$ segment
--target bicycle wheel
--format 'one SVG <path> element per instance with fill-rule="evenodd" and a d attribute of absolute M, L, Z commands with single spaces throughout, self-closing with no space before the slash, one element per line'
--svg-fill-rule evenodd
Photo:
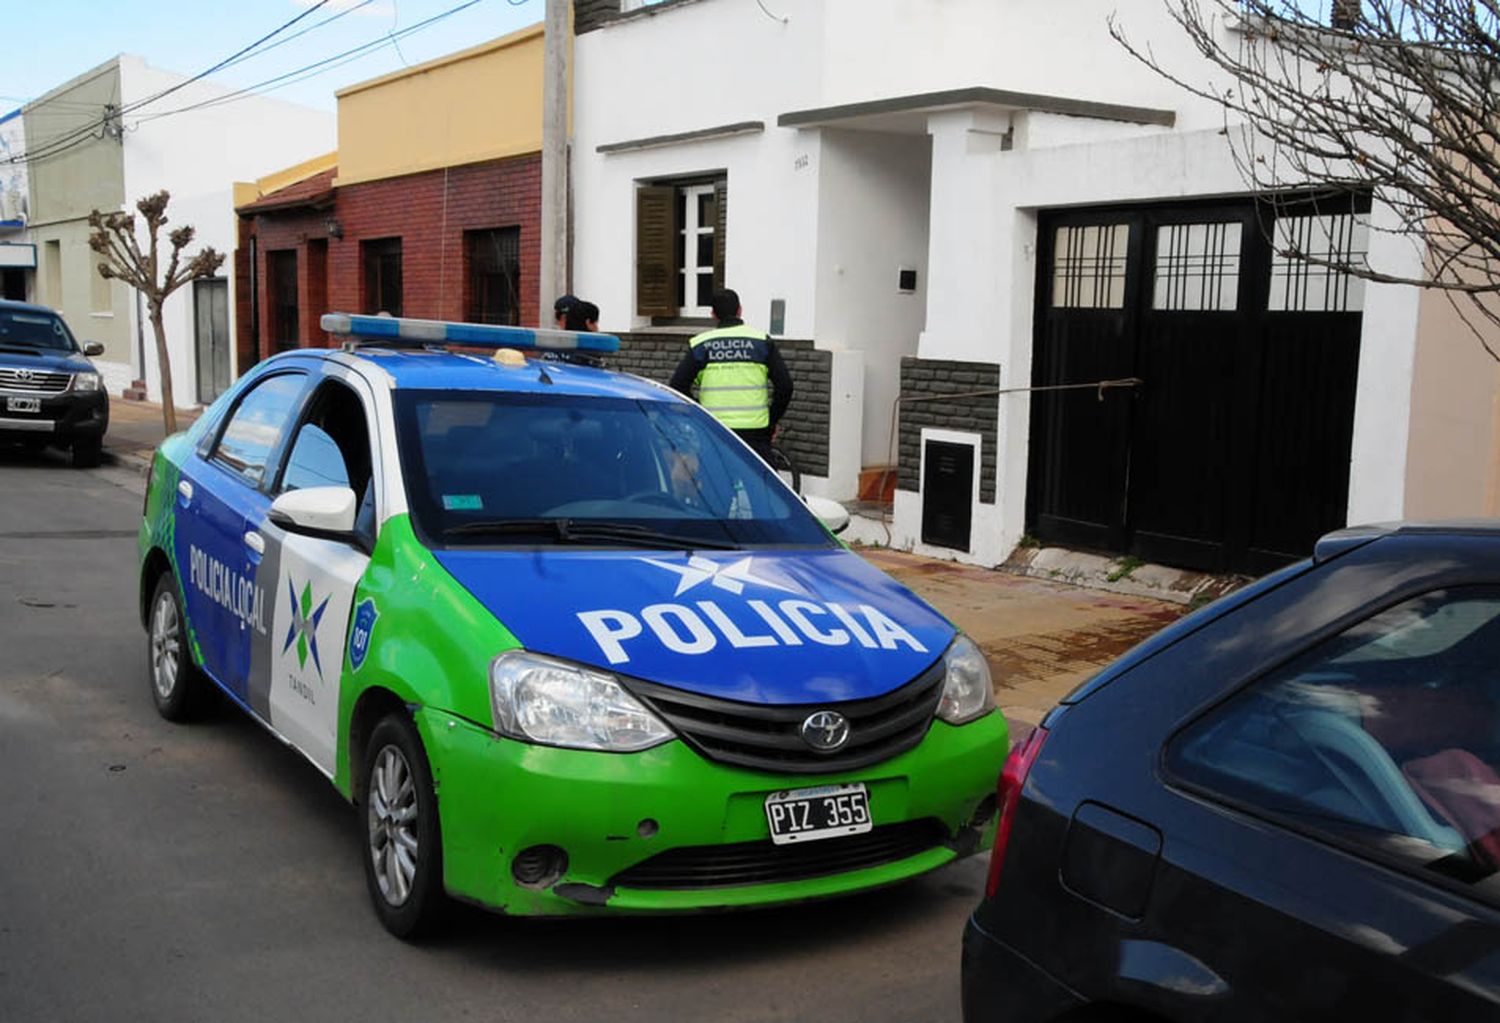
<path fill-rule="evenodd" d="M 770 466 L 792 490 L 800 495 L 801 473 L 795 463 L 785 451 L 774 444 L 771 448 Z"/>

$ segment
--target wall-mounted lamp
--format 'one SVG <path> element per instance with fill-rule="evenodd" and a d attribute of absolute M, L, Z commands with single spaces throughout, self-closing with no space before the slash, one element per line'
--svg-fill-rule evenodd
<path fill-rule="evenodd" d="M 341 224 L 335 217 L 330 215 L 325 221 L 325 230 L 330 237 L 337 239 L 341 239 L 343 235 L 343 229 Z"/>

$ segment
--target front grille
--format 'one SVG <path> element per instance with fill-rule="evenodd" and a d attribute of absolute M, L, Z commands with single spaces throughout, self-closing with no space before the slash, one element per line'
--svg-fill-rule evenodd
<path fill-rule="evenodd" d="M 809 774 L 849 771 L 883 761 L 916 746 L 925 736 L 940 698 L 945 672 L 941 658 L 913 681 L 890 693 L 870 699 L 837 703 L 798 705 L 750 704 L 691 693 L 635 679 L 621 679 L 628 689 L 668 723 L 694 750 L 717 762 L 776 773 Z M 816 752 L 801 736 L 801 726 L 811 713 L 829 709 L 843 714 L 850 722 L 850 736 L 842 747 L 831 753 Z"/>
<path fill-rule="evenodd" d="M 838 874 L 894 862 L 922 853 L 940 845 L 949 837 L 942 823 L 933 817 L 879 826 L 864 834 L 779 846 L 768 840 L 712 846 L 686 847 L 665 851 L 623 871 L 611 879 L 611 886 L 638 889 L 703 889 L 795 881 Z"/>
<path fill-rule="evenodd" d="M 71 382 L 71 374 L 60 372 L 49 372 L 0 367 L 0 390 L 56 394 L 65 391 Z"/>

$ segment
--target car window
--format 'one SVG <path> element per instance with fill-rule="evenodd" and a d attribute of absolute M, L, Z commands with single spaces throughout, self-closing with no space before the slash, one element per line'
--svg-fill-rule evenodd
<path fill-rule="evenodd" d="M 347 486 L 355 492 L 358 505 L 356 529 L 373 539 L 375 515 L 371 446 L 364 407 L 356 393 L 340 380 L 326 380 L 309 401 L 291 446 L 277 492 L 317 486 Z"/>
<path fill-rule="evenodd" d="M 282 486 L 282 491 L 321 486 L 349 486 L 347 467 L 337 444 L 325 430 L 311 422 L 300 428 L 290 454 Z"/>
<path fill-rule="evenodd" d="M 1361 622 L 1252 685 L 1180 733 L 1168 749 L 1168 768 L 1179 778 L 1298 825 L 1473 884 L 1490 897 L 1500 895 L 1500 696 L 1500 588 L 1460 587 L 1416 597 Z"/>
<path fill-rule="evenodd" d="M 285 373 L 269 377 L 256 384 L 233 411 L 216 446 L 212 458 L 243 476 L 255 486 L 264 478 L 268 459 L 289 419 L 296 399 L 305 381 L 302 373 Z"/>
<path fill-rule="evenodd" d="M 0 346 L 9 346 L 67 351 L 75 351 L 76 345 L 62 318 L 50 312 L 27 310 L 0 310 Z"/>
<path fill-rule="evenodd" d="M 697 407 L 685 403 L 571 395 L 406 391 L 397 396 L 401 451 L 411 504 L 424 533 L 445 543 L 532 544 L 547 534 L 485 529 L 486 524 L 516 525 L 541 520 L 635 528 L 718 544 L 831 544 L 828 534 L 805 507 L 752 452 Z"/>

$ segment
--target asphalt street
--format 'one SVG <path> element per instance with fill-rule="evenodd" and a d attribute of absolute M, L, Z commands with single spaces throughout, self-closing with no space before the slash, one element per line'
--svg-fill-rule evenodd
<path fill-rule="evenodd" d="M 226 703 L 192 725 L 175 726 L 157 717 L 149 695 L 137 598 L 135 531 L 141 516 L 141 478 L 128 468 L 73 471 L 59 455 L 29 457 L 0 450 L 0 774 L 6 793 L 0 804 L 0 1020 L 345 1020 L 690 1020 L 956 1021 L 962 921 L 981 893 L 985 864 L 975 857 L 895 889 L 790 909 L 672 918 L 534 922 L 461 909 L 444 935 L 423 945 L 405 945 L 384 933 L 366 902 L 354 812 L 315 770 Z"/>

